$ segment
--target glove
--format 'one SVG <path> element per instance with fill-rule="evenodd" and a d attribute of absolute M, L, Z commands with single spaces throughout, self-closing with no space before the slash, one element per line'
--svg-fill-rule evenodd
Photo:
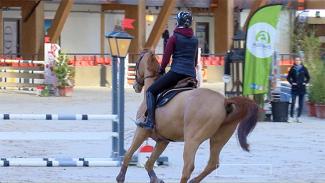
<path fill-rule="evenodd" d="M 159 74 L 160 75 L 164 75 L 165 73 L 165 69 L 161 68 L 160 67 Z"/>

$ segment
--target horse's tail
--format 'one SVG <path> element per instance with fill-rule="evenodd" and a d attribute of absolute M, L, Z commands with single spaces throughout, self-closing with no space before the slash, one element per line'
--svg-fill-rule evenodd
<path fill-rule="evenodd" d="M 225 120 L 225 123 L 239 122 L 239 125 L 237 129 L 237 133 L 239 142 L 242 149 L 246 151 L 249 151 L 249 145 L 247 142 L 247 137 L 250 132 L 252 132 L 257 122 L 257 117 L 259 108 L 257 104 L 253 101 L 247 98 L 243 97 L 231 97 L 233 98 L 226 99 L 225 102 L 225 107 L 227 112 L 227 116 Z"/>

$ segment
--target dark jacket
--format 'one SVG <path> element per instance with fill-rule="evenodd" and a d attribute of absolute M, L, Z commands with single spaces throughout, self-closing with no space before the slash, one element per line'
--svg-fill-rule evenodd
<path fill-rule="evenodd" d="M 309 82 L 310 78 L 309 73 L 306 67 L 303 66 L 299 69 L 297 69 L 296 65 L 293 65 L 290 69 L 287 78 L 288 82 L 292 85 L 292 94 L 298 95 L 301 94 L 305 94 L 306 92 L 306 84 Z"/>
<path fill-rule="evenodd" d="M 193 30 L 190 28 L 176 28 L 172 37 L 169 38 L 163 57 L 161 68 L 165 69 L 169 62 L 171 55 L 173 55 L 173 60 L 171 66 L 171 70 L 174 72 L 194 77 L 196 76 L 196 73 L 195 68 L 197 64 L 197 56 L 198 42 L 197 38 L 193 35 Z"/>

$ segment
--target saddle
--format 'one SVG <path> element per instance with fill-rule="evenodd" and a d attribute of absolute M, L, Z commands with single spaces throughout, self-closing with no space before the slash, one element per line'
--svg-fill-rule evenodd
<path fill-rule="evenodd" d="M 169 88 L 158 94 L 156 101 L 156 108 L 161 107 L 165 105 L 179 93 L 184 91 L 191 90 L 197 88 L 197 84 L 198 84 L 197 80 L 191 77 L 189 77 L 179 81 L 174 87 Z"/>

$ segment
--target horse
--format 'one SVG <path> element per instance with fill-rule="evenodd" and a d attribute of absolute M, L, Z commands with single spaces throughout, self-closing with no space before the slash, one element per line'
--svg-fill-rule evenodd
<path fill-rule="evenodd" d="M 197 88 L 192 90 L 181 92 L 165 105 L 156 109 L 155 126 L 154 130 L 149 130 L 139 127 L 136 128 L 132 142 L 123 159 L 120 171 L 116 178 L 117 183 L 123 183 L 125 180 L 125 176 L 128 166 L 133 154 L 147 138 L 152 138 L 156 143 L 152 153 L 145 165 L 145 168 L 149 176 L 151 183 L 163 183 L 164 181 L 158 178 L 153 169 L 154 163 L 166 148 L 170 142 L 184 141 L 183 159 L 184 163 L 180 183 L 185 183 L 189 180 L 194 168 L 195 155 L 201 143 L 208 139 L 210 140 L 210 153 L 208 163 L 202 172 L 197 176 L 189 181 L 192 183 L 198 183 L 213 171 L 219 167 L 219 155 L 224 145 L 225 145 L 237 128 L 238 141 L 243 150 L 249 151 L 249 145 L 247 142 L 248 133 L 252 132 L 257 123 L 258 105 L 250 99 L 245 97 L 234 97 L 227 99 L 222 94 L 206 88 Z M 148 88 L 158 77 L 159 64 L 155 55 L 152 51 L 146 50 L 136 64 L 136 79 L 133 87 L 138 94 L 144 89 L 144 94 Z M 144 99 L 138 110 L 137 118 L 144 114 L 146 110 L 145 94 Z"/>

